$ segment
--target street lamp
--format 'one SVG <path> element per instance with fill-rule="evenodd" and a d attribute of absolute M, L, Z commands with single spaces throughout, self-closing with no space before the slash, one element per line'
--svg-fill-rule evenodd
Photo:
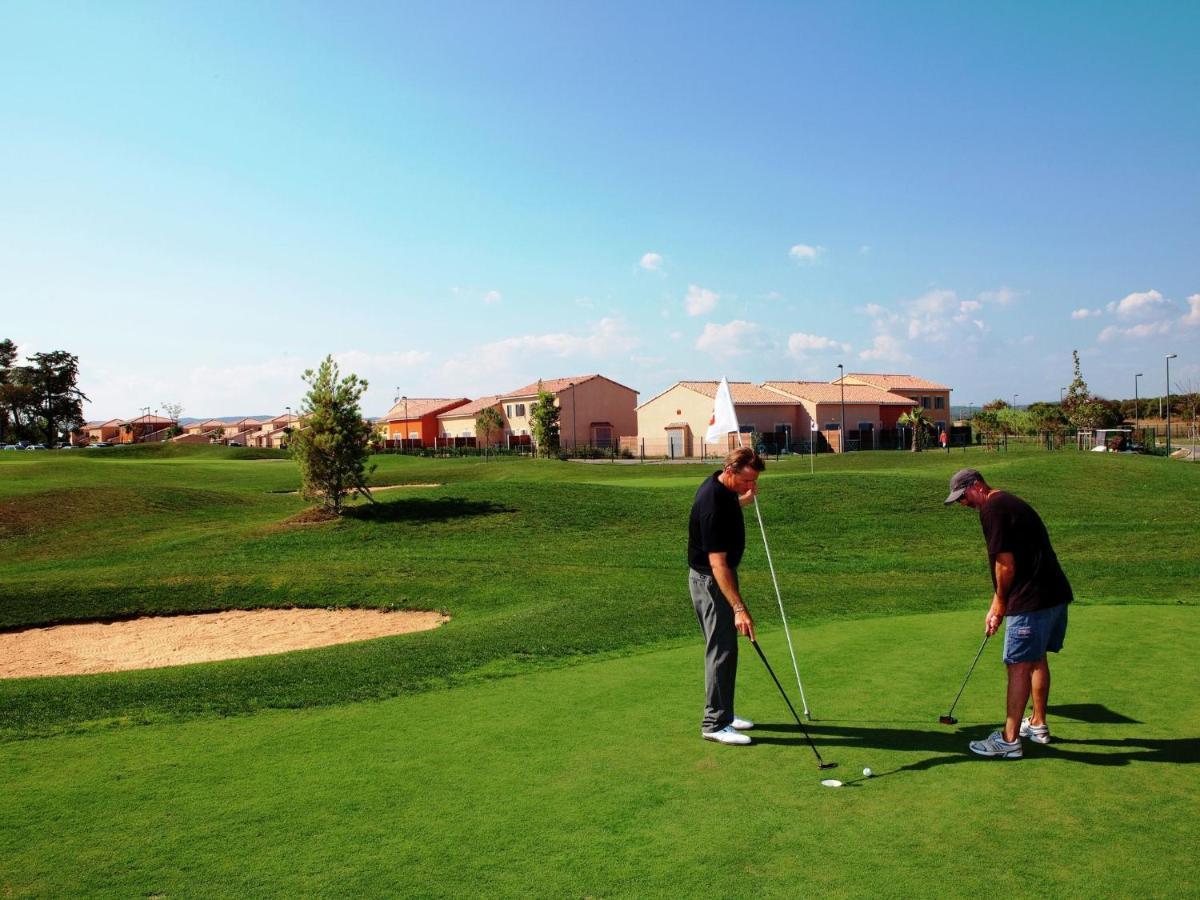
<path fill-rule="evenodd" d="M 1140 377 L 1144 377 L 1143 373 L 1135 373 L 1135 436 L 1140 427 L 1140 415 L 1138 389 L 1138 380 Z"/>
<path fill-rule="evenodd" d="M 1171 452 L 1171 421 L 1169 368 L 1170 364 L 1169 360 L 1178 356 L 1174 353 L 1170 353 L 1165 355 L 1166 367 L 1166 450 L 1168 458 Z"/>
<path fill-rule="evenodd" d="M 577 433 L 576 410 L 576 399 L 574 396 L 574 390 L 575 386 L 574 382 L 570 382 L 568 386 L 571 390 L 572 410 L 572 450 L 577 449 Z"/>
<path fill-rule="evenodd" d="M 836 364 L 839 371 L 840 405 L 839 452 L 845 452 L 846 446 L 845 419 L 844 384 L 844 368 L 843 364 Z"/>
<path fill-rule="evenodd" d="M 1063 398 L 1064 392 L 1066 388 L 1064 387 L 1060 387 L 1060 408 L 1063 404 Z"/>
<path fill-rule="evenodd" d="M 406 443 L 408 438 L 410 425 L 408 420 L 407 401 L 407 397 L 406 395 L 401 398 L 404 405 L 404 418 L 405 422 L 404 426 L 405 432 L 405 436 L 402 442 L 402 450 L 406 448 Z"/>
<path fill-rule="evenodd" d="M 148 405 L 147 407 L 139 408 L 144 414 L 142 422 L 142 436 L 145 436 L 148 425 L 148 421 L 150 413 L 150 408 Z M 137 435 L 133 434 L 133 442 L 137 443 Z"/>
<path fill-rule="evenodd" d="M 1013 399 L 1012 408 L 1015 410 L 1017 406 L 1017 399 L 1020 395 L 1014 392 Z"/>

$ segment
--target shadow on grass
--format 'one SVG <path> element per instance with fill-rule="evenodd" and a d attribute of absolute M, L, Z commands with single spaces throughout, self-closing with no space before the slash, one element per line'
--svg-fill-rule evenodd
<path fill-rule="evenodd" d="M 1139 721 L 1128 717 L 1114 711 L 1101 704 L 1067 704 L 1065 705 L 1048 705 L 1047 710 L 1049 716 L 1068 718 L 1091 724 L 1144 724 Z"/>
<path fill-rule="evenodd" d="M 980 726 L 969 731 L 944 729 L 852 727 L 812 723 L 805 726 L 823 757 L 829 759 L 831 748 L 840 747 L 868 750 L 925 751 L 935 755 L 888 772 L 876 773 L 876 778 L 905 771 L 921 771 L 948 764 L 986 761 L 970 752 L 966 744 L 973 739 L 983 739 L 994 726 Z M 1121 766 L 1136 762 L 1191 764 L 1200 763 L 1200 738 L 1167 739 L 1143 737 L 1128 737 L 1116 739 L 1054 739 L 1050 745 L 1038 745 L 1028 741 L 1024 742 L 1025 758 L 1055 758 L 1097 766 Z M 807 742 L 797 726 L 791 723 L 760 724 L 754 736 L 755 744 L 802 745 L 807 752 Z M 789 736 L 778 737 L 762 735 L 762 731 L 786 732 Z M 1108 748 L 1099 752 L 1088 752 L 1089 747 Z"/>
<path fill-rule="evenodd" d="M 489 501 L 472 501 L 459 498 L 446 497 L 437 499 L 419 498 L 408 498 L 390 502 L 369 504 L 345 508 L 343 518 L 379 523 L 419 523 L 444 522 L 457 519 L 514 512 L 512 508 Z"/>

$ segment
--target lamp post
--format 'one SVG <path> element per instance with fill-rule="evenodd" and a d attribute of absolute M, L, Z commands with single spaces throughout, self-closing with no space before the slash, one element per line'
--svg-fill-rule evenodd
<path fill-rule="evenodd" d="M 1171 427 L 1170 388 L 1169 375 L 1170 359 L 1178 357 L 1176 353 L 1170 353 L 1165 355 L 1166 367 L 1166 447 L 1167 455 L 1169 458 L 1171 451 Z"/>
<path fill-rule="evenodd" d="M 839 371 L 840 403 L 839 451 L 840 452 L 845 452 L 846 446 L 845 421 L 844 382 L 844 368 L 843 364 L 836 364 Z"/>
<path fill-rule="evenodd" d="M 1017 399 L 1020 395 L 1014 392 L 1013 397 L 1012 409 L 1013 407 L 1014 411 L 1017 407 Z"/>
<path fill-rule="evenodd" d="M 1063 403 L 1065 387 L 1060 387 L 1060 407 L 1062 407 Z"/>
<path fill-rule="evenodd" d="M 142 436 L 145 436 L 148 425 L 148 421 L 150 413 L 150 408 L 148 405 L 147 407 L 139 408 L 144 414 L 142 422 Z M 133 442 L 137 443 L 137 435 L 133 434 Z"/>
<path fill-rule="evenodd" d="M 1140 427 L 1140 415 L 1138 389 L 1138 378 L 1143 377 L 1143 373 L 1135 373 L 1135 435 Z"/>
<path fill-rule="evenodd" d="M 571 390 L 572 410 L 572 450 L 577 449 L 577 432 L 576 409 L 576 399 L 574 395 L 574 390 L 575 386 L 574 382 L 570 382 L 568 386 Z"/>
<path fill-rule="evenodd" d="M 401 398 L 404 404 L 405 436 L 402 442 L 402 450 L 406 448 L 406 444 L 409 433 L 409 427 L 407 405 L 407 397 L 406 395 Z"/>

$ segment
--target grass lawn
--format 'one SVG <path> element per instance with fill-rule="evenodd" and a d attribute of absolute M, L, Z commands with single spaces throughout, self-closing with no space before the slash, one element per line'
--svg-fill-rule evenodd
<path fill-rule="evenodd" d="M 815 478 L 804 459 L 772 464 L 762 478 L 761 508 L 797 644 L 819 744 L 848 787 L 828 790 L 755 655 L 744 648 L 738 708 L 765 725 L 754 748 L 721 748 L 698 740 L 701 671 L 698 633 L 685 588 L 684 541 L 690 498 L 711 467 L 380 458 L 375 484 L 438 485 L 385 492 L 332 525 L 286 526 L 302 508 L 292 463 L 251 450 L 151 447 L 104 451 L 0 455 L 0 628 L 130 615 L 291 605 L 447 609 L 452 622 L 430 632 L 281 655 L 140 672 L 0 682 L 0 895 L 469 895 L 894 894 L 1193 895 L 1198 745 L 1197 673 L 1189 649 L 1199 637 L 1200 555 L 1195 552 L 1200 467 L 1168 460 L 1061 452 L 867 453 L 820 459 Z M 996 641 L 958 704 L 959 730 L 937 725 L 976 650 L 991 586 L 976 515 L 941 505 L 950 473 L 966 463 L 1033 503 L 1045 519 L 1076 593 L 1067 648 L 1054 671 L 1055 742 L 1015 764 L 974 760 L 964 742 L 993 728 L 1003 703 Z M 785 685 L 793 681 L 753 511 L 742 579 L 765 648 Z"/>
<path fill-rule="evenodd" d="M 981 615 L 974 611 L 833 622 L 794 630 L 814 715 L 811 732 L 846 787 L 829 790 L 773 686 L 747 646 L 740 661 L 739 710 L 760 722 L 752 748 L 725 748 L 698 739 L 701 657 L 697 646 L 658 650 L 376 702 L 96 732 L 9 743 L 0 750 L 0 774 L 7 788 L 0 803 L 0 894 L 66 896 L 697 896 L 971 896 L 994 895 L 1179 897 L 1197 894 L 1193 849 L 1200 781 L 1200 683 L 1186 648 L 1200 640 L 1200 616 L 1193 606 L 1080 606 L 1073 611 L 1067 647 L 1054 662 L 1053 743 L 1012 762 L 978 760 L 965 752 L 965 742 L 988 731 L 1003 707 L 999 646 L 992 642 L 958 706 L 958 729 L 938 725 L 975 650 Z M 777 630 L 761 640 L 777 669 L 788 666 L 783 638 Z"/>

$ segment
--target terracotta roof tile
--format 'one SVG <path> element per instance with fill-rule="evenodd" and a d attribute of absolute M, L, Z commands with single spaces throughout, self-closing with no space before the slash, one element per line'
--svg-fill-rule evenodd
<path fill-rule="evenodd" d="M 485 408 L 498 405 L 501 399 L 501 395 L 492 395 L 490 396 L 481 398 L 463 405 L 439 414 L 439 418 L 454 417 L 462 417 L 467 416 L 474 417 Z"/>
<path fill-rule="evenodd" d="M 777 405 L 796 402 L 792 399 L 783 397 L 760 386 L 747 382 L 729 382 L 731 398 L 735 405 Z M 684 381 L 679 384 L 704 396 L 715 399 L 720 381 Z"/>
<path fill-rule="evenodd" d="M 455 407 L 467 403 L 469 399 L 465 398 L 409 398 L 405 401 L 398 401 L 381 419 L 391 421 L 405 421 L 406 416 L 409 421 L 431 414 L 437 415 L 446 412 Z"/>
<path fill-rule="evenodd" d="M 847 373 L 845 377 L 862 381 L 884 390 L 952 390 L 947 386 L 908 374 L 888 373 Z"/>
<path fill-rule="evenodd" d="M 818 403 L 841 402 L 843 386 L 835 383 L 821 382 L 774 381 L 764 383 L 764 387 L 785 393 L 791 396 Z M 844 387 L 844 398 L 846 403 L 863 403 L 890 406 L 913 406 L 913 400 L 874 387 L 847 383 Z"/>

